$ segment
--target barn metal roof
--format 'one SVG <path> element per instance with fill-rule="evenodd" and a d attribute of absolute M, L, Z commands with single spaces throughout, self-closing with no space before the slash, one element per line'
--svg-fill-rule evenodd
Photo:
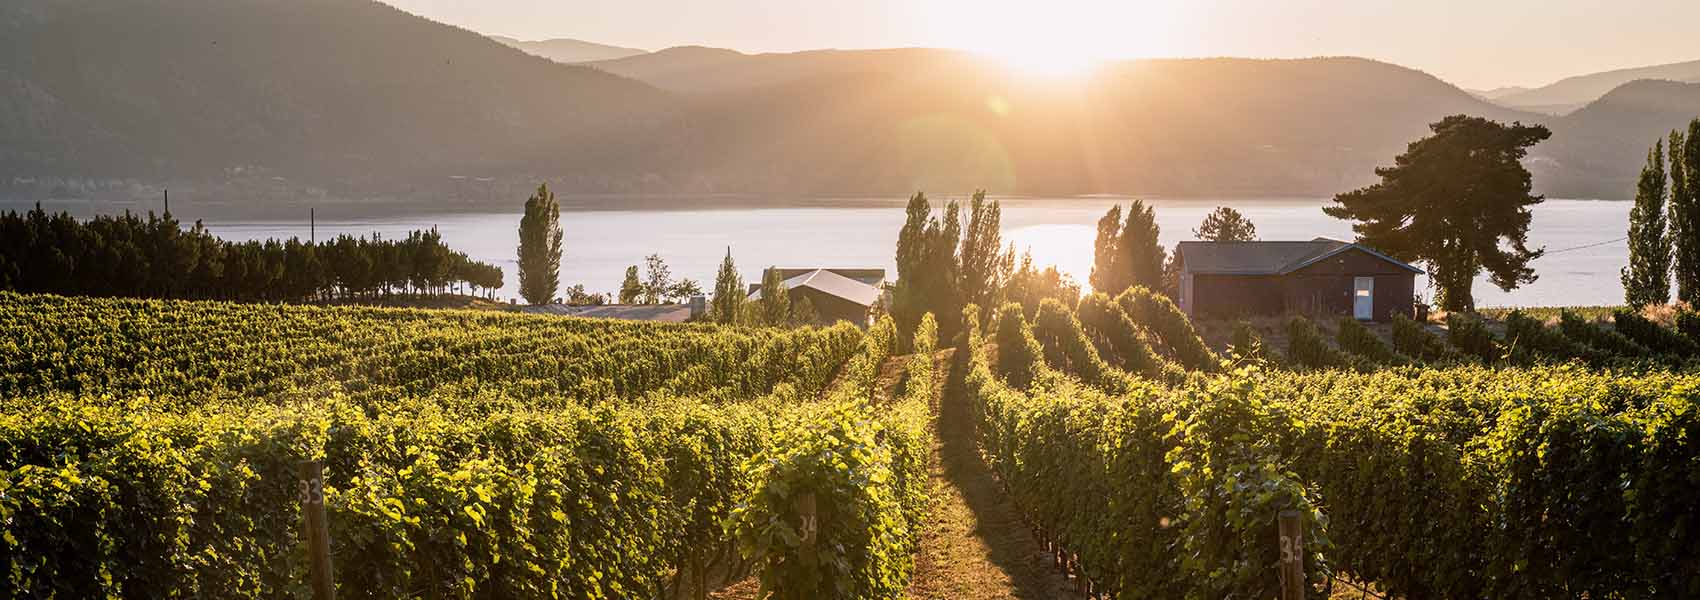
<path fill-rule="evenodd" d="M 1196 274 L 1273 275 L 1291 273 L 1346 251 L 1356 249 L 1415 273 L 1422 273 L 1420 269 L 1362 245 L 1328 238 L 1317 238 L 1309 241 L 1179 242 L 1177 252 L 1181 253 L 1184 271 Z"/>
<path fill-rule="evenodd" d="M 833 269 L 813 269 L 783 280 L 787 290 L 802 287 L 808 287 L 849 301 L 862 306 L 872 306 L 877 302 L 881 294 L 881 289 L 840 274 Z M 754 287 L 749 295 L 750 300 L 760 297 L 759 285 Z"/>

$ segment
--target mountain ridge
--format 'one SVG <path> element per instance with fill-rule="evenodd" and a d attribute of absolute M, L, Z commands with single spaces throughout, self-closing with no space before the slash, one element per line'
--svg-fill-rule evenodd
<path fill-rule="evenodd" d="M 1567 77 L 1550 84 L 1495 98 L 1496 102 L 1508 107 L 1547 111 L 1557 114 L 1566 114 L 1601 98 L 1610 91 L 1630 82 L 1643 79 L 1685 81 L 1700 81 L 1700 60 L 1610 70 Z"/>
<path fill-rule="evenodd" d="M 691 46 L 572 66 L 529 54 L 477 33 L 427 20 L 370 0 L 138 0 L 94 5 L 68 0 L 21 0 L 0 11 L 0 139 L 0 197 L 31 199 L 58 191 L 89 197 L 153 194 L 164 184 L 185 196 L 265 203 L 317 198 L 390 199 L 421 207 L 477 207 L 500 198 L 522 197 L 540 182 L 573 194 L 904 195 L 918 189 L 986 189 L 1005 194 L 1048 195 L 1120 193 L 1186 196 L 1325 196 L 1362 185 L 1438 119 L 1460 113 L 1553 126 L 1553 140 L 1533 150 L 1543 169 L 1537 189 L 1561 197 L 1632 194 L 1620 181 L 1633 177 L 1654 125 L 1668 129 L 1687 99 L 1685 88 L 1632 89 L 1573 120 L 1500 107 L 1420 70 L 1356 57 L 1153 59 L 1112 63 L 1077 79 L 1052 79 L 1013 71 L 997 61 L 962 51 L 920 48 L 755 54 Z M 1613 129 L 1611 119 L 1643 119 L 1647 124 Z M 124 35 L 141 27 L 156 35 Z"/>
<path fill-rule="evenodd" d="M 540 40 L 522 40 L 505 36 L 491 35 L 490 38 L 505 45 L 561 63 L 572 64 L 623 58 L 636 55 L 647 54 L 647 50 L 610 45 L 569 38 L 555 38 Z"/>

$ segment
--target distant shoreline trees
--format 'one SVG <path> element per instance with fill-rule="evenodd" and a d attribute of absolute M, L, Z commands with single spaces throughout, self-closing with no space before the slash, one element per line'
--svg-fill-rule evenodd
<path fill-rule="evenodd" d="M 1475 276 L 1485 270 L 1494 284 L 1507 291 L 1537 280 L 1529 262 L 1541 256 L 1544 250 L 1527 247 L 1527 234 L 1532 216 L 1529 207 L 1544 200 L 1531 192 L 1533 178 L 1521 162 L 1530 147 L 1551 136 L 1543 125 L 1503 124 L 1483 118 L 1455 114 L 1429 126 L 1433 134 L 1413 142 L 1391 167 L 1376 168 L 1380 183 L 1335 196 L 1334 205 L 1322 209 L 1331 216 L 1352 221 L 1357 240 L 1403 261 L 1426 261 L 1443 310 L 1469 312 L 1475 309 L 1472 287 Z"/>
<path fill-rule="evenodd" d="M 267 301 L 369 300 L 409 294 L 438 295 L 464 286 L 474 295 L 489 295 L 502 286 L 503 273 L 498 267 L 473 260 L 445 246 L 436 230 L 414 231 L 399 241 L 346 235 L 318 243 L 298 239 L 232 242 L 213 237 L 198 221 L 186 231 L 171 214 L 100 216 L 81 222 L 68 213 L 48 214 L 38 204 L 32 211 L 0 213 L 0 288 L 23 292 L 99 296 Z"/>
<path fill-rule="evenodd" d="M 559 273 L 562 256 L 562 230 L 560 226 L 559 203 L 544 183 L 524 204 L 524 213 L 519 224 L 517 256 L 520 294 L 530 305 L 554 303 L 559 287 Z"/>

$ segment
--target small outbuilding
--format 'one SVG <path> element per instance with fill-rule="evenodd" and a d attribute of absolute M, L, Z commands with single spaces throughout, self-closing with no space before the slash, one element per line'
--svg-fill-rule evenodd
<path fill-rule="evenodd" d="M 1176 251 L 1179 264 L 1179 305 L 1184 312 L 1195 317 L 1214 318 L 1295 313 L 1318 315 L 1351 315 L 1360 320 L 1387 321 L 1394 315 L 1415 316 L 1415 276 L 1423 271 L 1363 245 L 1325 238 L 1306 241 L 1180 242 Z"/>
<path fill-rule="evenodd" d="M 873 307 L 880 302 L 883 295 L 884 269 L 793 268 L 775 268 L 783 282 L 791 303 L 807 298 L 822 324 L 828 324 L 843 320 L 865 327 L 869 325 Z M 762 293 L 760 284 L 751 284 L 748 299 L 758 301 Z"/>

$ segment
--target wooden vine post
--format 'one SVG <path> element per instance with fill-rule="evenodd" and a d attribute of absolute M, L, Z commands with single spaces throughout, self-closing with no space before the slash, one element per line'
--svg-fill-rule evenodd
<path fill-rule="evenodd" d="M 1305 598 L 1306 581 L 1304 573 L 1304 550 L 1302 513 L 1295 510 L 1288 510 L 1278 513 L 1278 524 L 1280 552 L 1279 575 L 1281 600 L 1301 600 Z"/>
<path fill-rule="evenodd" d="M 794 500 L 794 506 L 799 519 L 799 532 L 801 539 L 801 546 L 804 550 L 803 555 L 804 563 L 813 566 L 817 555 L 813 550 L 817 543 L 819 527 L 819 519 L 816 493 L 810 492 L 798 495 Z"/>
<path fill-rule="evenodd" d="M 312 595 L 313 600 L 334 600 L 335 593 L 331 562 L 330 539 L 324 503 L 325 497 L 324 492 L 322 464 L 318 461 L 303 461 L 299 467 L 299 488 L 309 556 L 309 567 Z"/>

